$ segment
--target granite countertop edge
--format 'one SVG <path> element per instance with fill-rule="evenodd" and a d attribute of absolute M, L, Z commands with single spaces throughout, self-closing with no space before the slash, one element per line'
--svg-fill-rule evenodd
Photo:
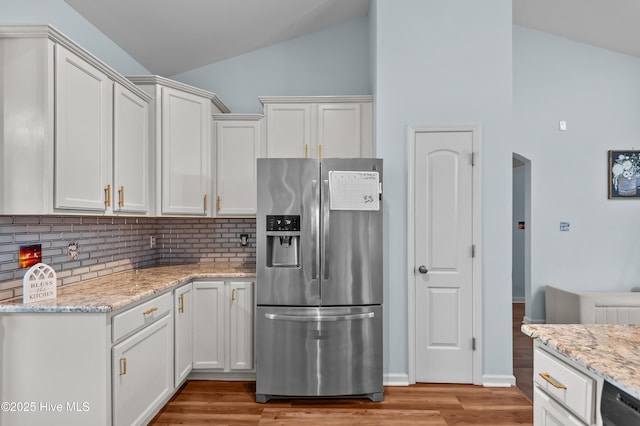
<path fill-rule="evenodd" d="M 636 347 L 635 342 L 640 341 L 640 326 L 632 325 L 600 324 L 522 324 L 521 331 L 532 339 L 536 339 L 544 346 L 568 358 L 577 364 L 621 389 L 636 398 L 640 400 L 640 354 L 635 355 Z"/>
<path fill-rule="evenodd" d="M 256 274 L 255 266 L 250 264 L 185 264 L 168 266 L 155 266 L 137 270 L 130 270 L 113 274 L 103 277 L 84 280 L 77 283 L 57 287 L 57 298 L 24 304 L 21 296 L 11 299 L 0 301 L 0 313 L 111 313 L 143 300 L 196 280 L 216 278 L 255 278 Z"/>

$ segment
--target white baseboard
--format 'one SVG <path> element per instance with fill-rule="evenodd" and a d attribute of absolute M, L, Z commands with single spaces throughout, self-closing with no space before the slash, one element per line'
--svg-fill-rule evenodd
<path fill-rule="evenodd" d="M 516 381 L 515 376 L 511 375 L 492 375 L 484 374 L 482 380 L 482 386 L 487 387 L 510 387 L 515 385 Z"/>
<path fill-rule="evenodd" d="M 512 303 L 525 303 L 525 297 L 512 297 Z"/>
<path fill-rule="evenodd" d="M 526 315 L 523 319 L 523 322 L 526 324 L 544 324 L 547 322 L 543 319 L 533 319 L 527 316 Z"/>
<path fill-rule="evenodd" d="M 383 376 L 383 386 L 409 386 L 409 381 L 408 374 L 388 374 Z"/>

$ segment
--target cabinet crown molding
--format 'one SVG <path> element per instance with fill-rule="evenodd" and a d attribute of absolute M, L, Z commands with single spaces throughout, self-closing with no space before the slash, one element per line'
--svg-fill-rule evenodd
<path fill-rule="evenodd" d="M 82 47 L 65 35 L 50 25 L 41 24 L 43 25 L 0 25 L 0 38 L 45 38 L 57 44 L 61 45 L 76 55 L 80 57 L 105 74 L 112 80 L 122 85 L 140 97 L 146 102 L 151 102 L 152 98 L 147 94 L 108 65 Z"/>
<path fill-rule="evenodd" d="M 263 106 L 265 104 L 284 103 L 362 103 L 373 102 L 373 95 L 345 95 L 343 96 L 259 96 L 258 98 Z"/>
<path fill-rule="evenodd" d="M 215 93 L 173 80 L 157 75 L 142 75 L 140 76 L 127 76 L 128 80 L 135 84 L 160 85 L 172 88 L 206 98 L 210 99 L 213 104 L 223 113 L 229 113 L 231 112 L 227 106 L 221 101 Z"/>
<path fill-rule="evenodd" d="M 213 120 L 218 121 L 232 120 L 253 121 L 258 121 L 264 118 L 264 114 L 250 114 L 230 113 L 224 114 L 216 113 L 212 115 Z"/>

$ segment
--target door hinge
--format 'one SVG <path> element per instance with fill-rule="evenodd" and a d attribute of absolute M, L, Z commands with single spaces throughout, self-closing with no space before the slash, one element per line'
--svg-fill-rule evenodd
<path fill-rule="evenodd" d="M 474 258 L 475 258 L 475 252 L 476 252 L 475 248 L 475 244 L 474 243 L 471 247 L 471 257 Z"/>
<path fill-rule="evenodd" d="M 475 166 L 475 152 L 472 152 L 471 155 L 471 163 L 472 167 Z"/>
<path fill-rule="evenodd" d="M 476 349 L 476 338 L 474 337 L 472 337 L 472 350 L 475 351 Z"/>

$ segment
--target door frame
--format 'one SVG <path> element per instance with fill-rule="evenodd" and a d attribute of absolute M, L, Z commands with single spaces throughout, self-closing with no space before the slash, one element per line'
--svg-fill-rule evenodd
<path fill-rule="evenodd" d="M 474 155 L 472 199 L 472 236 L 475 253 L 472 266 L 473 334 L 476 340 L 475 350 L 473 354 L 473 384 L 479 385 L 483 383 L 483 347 L 482 262 L 482 244 L 481 240 L 482 216 L 481 178 L 482 174 L 482 143 L 481 139 L 482 129 L 481 124 L 468 124 L 466 125 L 410 125 L 407 129 L 407 163 L 408 167 L 407 186 L 407 259 L 408 294 L 407 303 L 408 325 L 408 378 L 410 384 L 416 384 L 416 311 L 415 307 L 416 293 L 416 278 L 414 261 L 415 247 L 414 189 L 415 185 L 413 178 L 416 167 L 415 162 L 416 134 L 427 132 L 472 132 L 472 151 Z"/>

